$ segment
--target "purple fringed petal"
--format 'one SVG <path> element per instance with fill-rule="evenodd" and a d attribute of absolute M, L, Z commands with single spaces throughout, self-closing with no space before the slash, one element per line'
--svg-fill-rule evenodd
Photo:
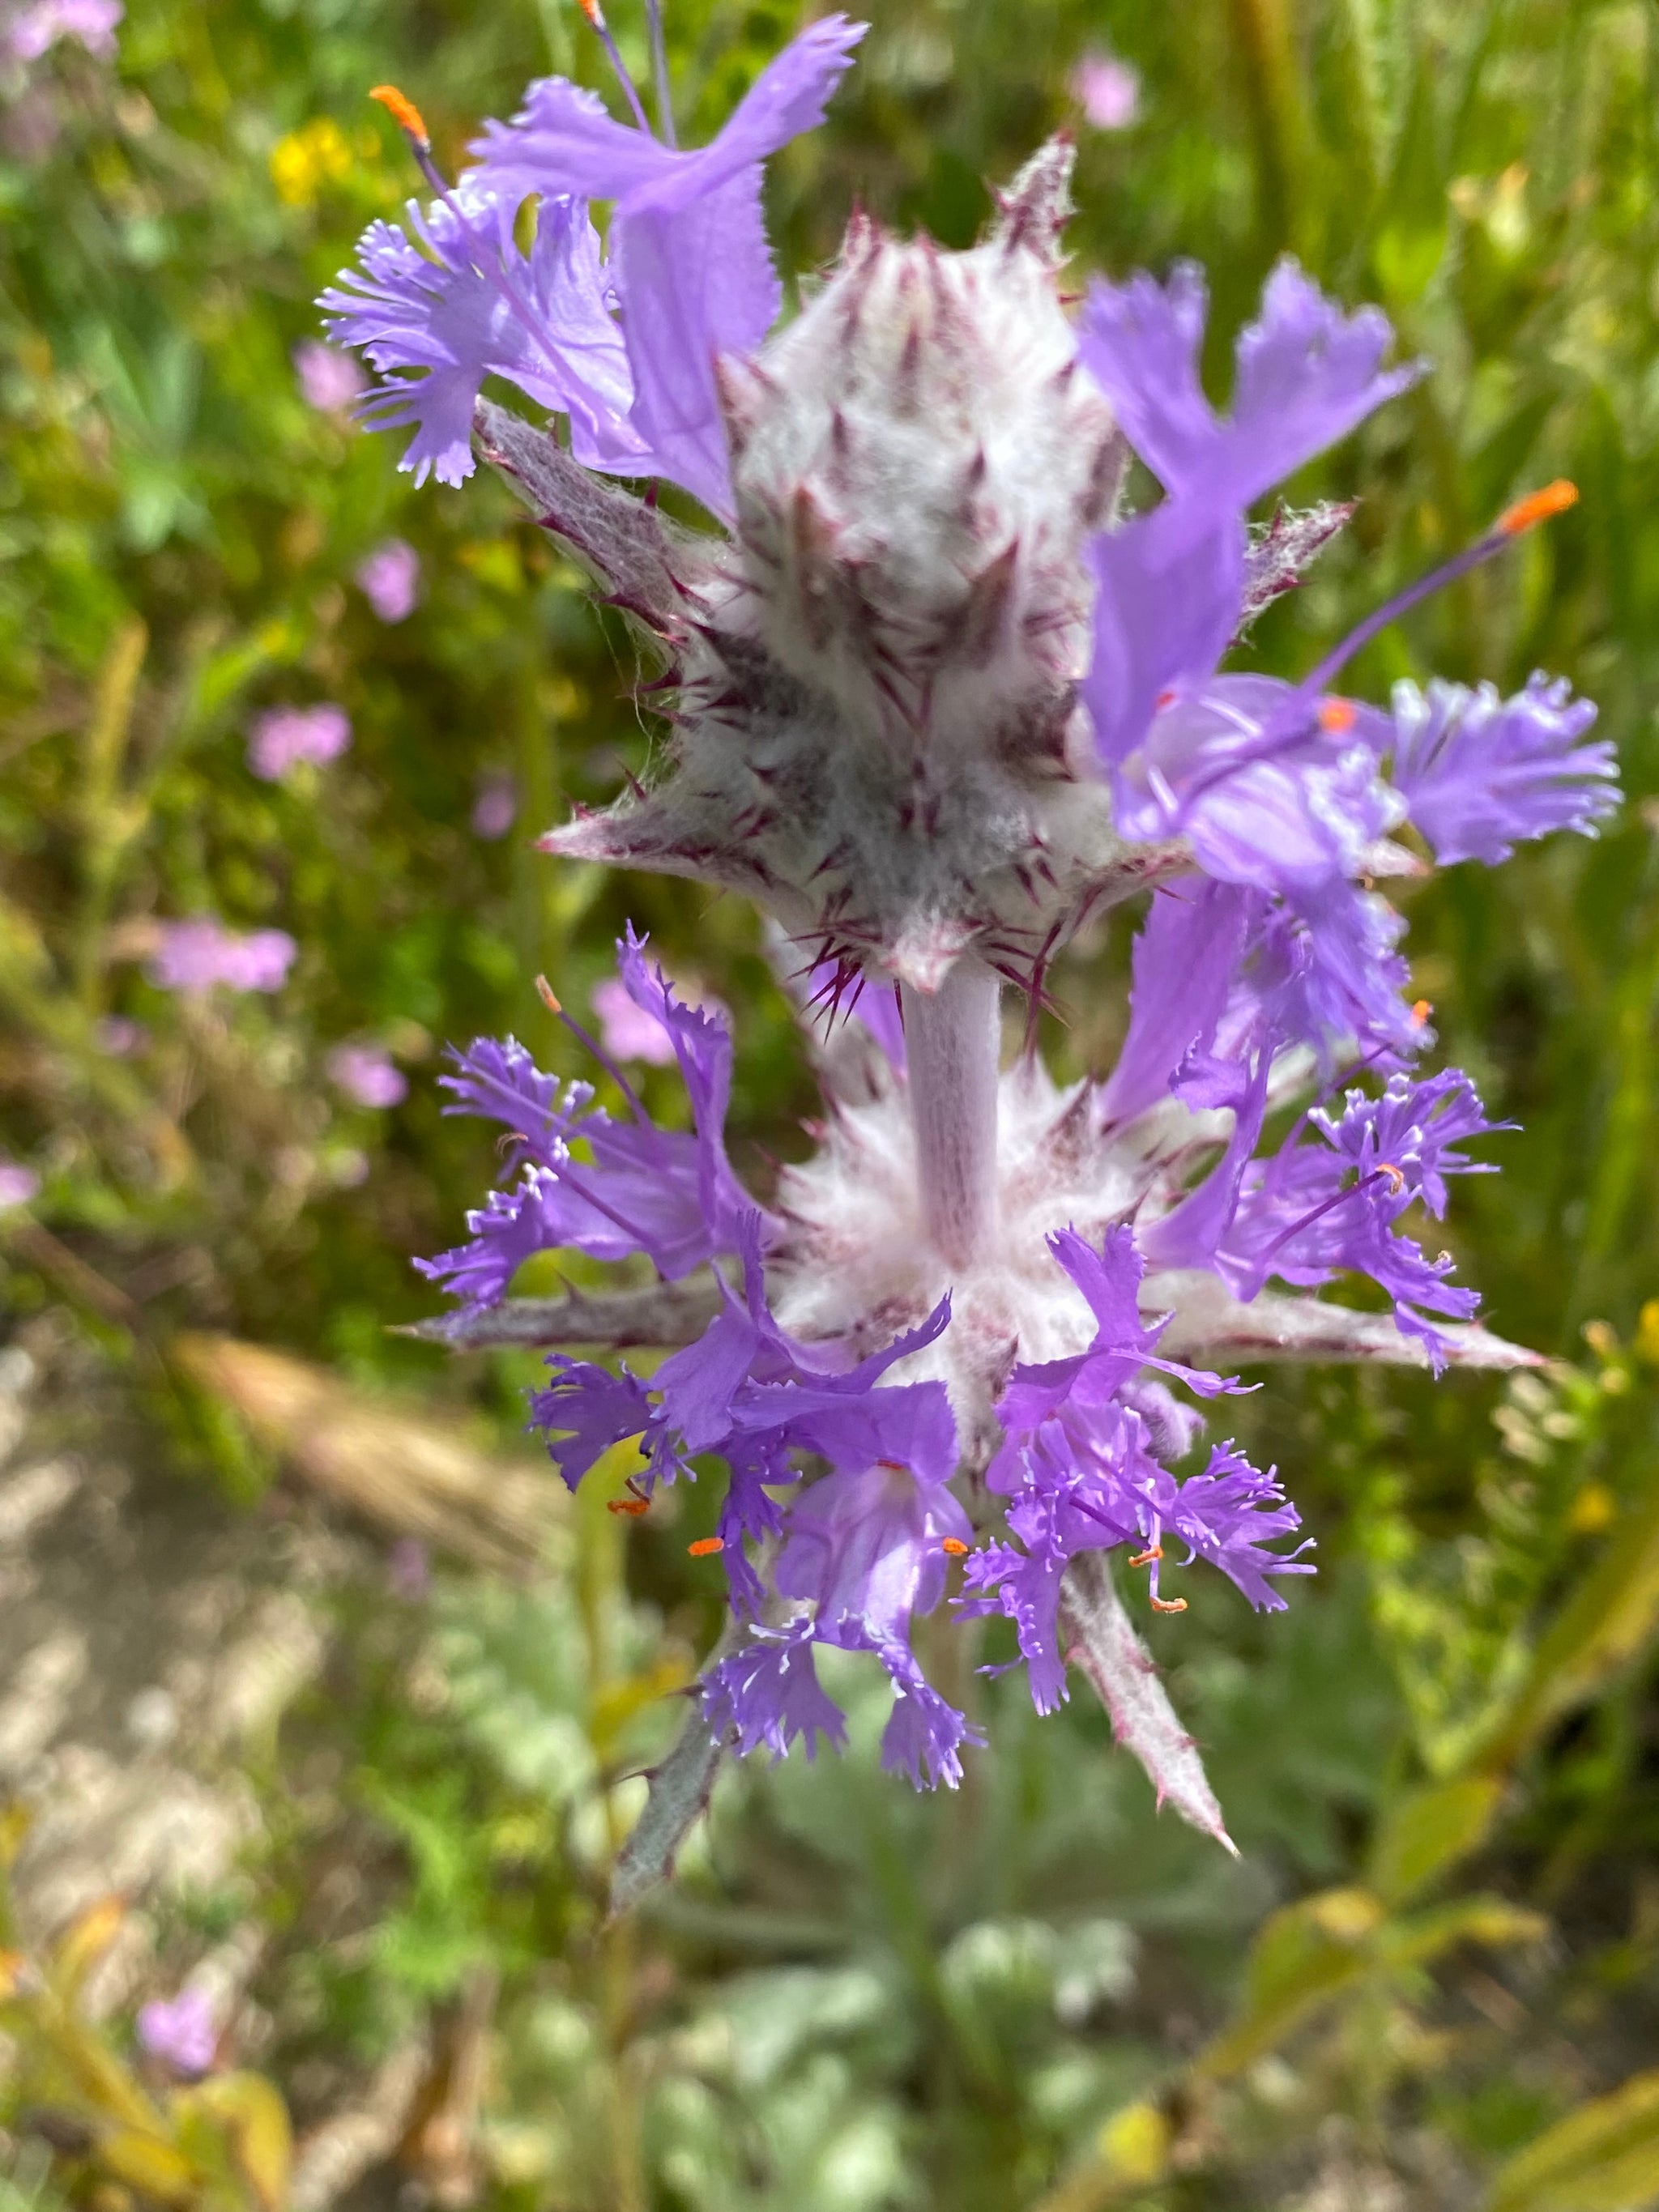
<path fill-rule="evenodd" d="M 964 1744 L 983 1746 L 985 1737 L 925 1679 L 905 1654 L 882 1655 L 896 1685 L 895 1704 L 880 1741 L 882 1771 L 907 1778 L 916 1790 L 959 1787 L 963 1773 L 960 1750 Z"/>
<path fill-rule="evenodd" d="M 1492 1171 L 1455 1150 L 1462 1140 L 1493 1131 L 1468 1079 L 1454 1069 L 1418 1083 L 1401 1073 L 1391 1077 L 1380 1100 L 1351 1091 L 1340 1118 L 1316 1110 L 1307 1120 L 1322 1143 L 1291 1139 L 1275 1158 L 1254 1168 L 1218 1261 L 1218 1270 L 1239 1295 L 1254 1297 L 1271 1275 L 1310 1288 L 1350 1270 L 1369 1275 L 1394 1301 L 1396 1326 L 1423 1342 L 1437 1371 L 1445 1354 L 1441 1334 L 1424 1313 L 1467 1321 L 1479 1306 L 1477 1295 L 1447 1282 L 1453 1263 L 1448 1255 L 1432 1261 L 1394 1225 L 1416 1199 L 1437 1217 L 1444 1210 L 1448 1174 Z"/>
<path fill-rule="evenodd" d="M 451 198 L 423 213 L 416 201 L 407 204 L 411 238 L 398 227 L 377 221 L 359 240 L 358 259 L 320 299 L 331 337 L 361 349 L 383 380 L 359 404 L 359 414 L 374 428 L 413 427 L 416 432 L 399 465 L 422 483 L 429 472 L 456 485 L 472 472 L 471 423 L 474 404 L 487 374 L 503 374 L 544 407 L 570 414 L 576 456 L 593 465 L 642 465 L 627 417 L 634 393 L 622 336 L 610 311 L 608 283 L 585 201 L 566 197 L 543 200 L 530 256 L 521 253 L 513 234 L 518 204 L 467 179 Z"/>
<path fill-rule="evenodd" d="M 1209 678 L 1237 629 L 1243 593 L 1246 532 L 1241 515 L 1224 514 L 1196 530 L 1186 512 L 1171 502 L 1091 542 L 1085 553 L 1097 585 L 1091 666 L 1081 687 L 1102 759 L 1110 765 L 1121 760 L 1140 744 L 1165 694 Z"/>
<path fill-rule="evenodd" d="M 912 1614 L 933 1611 L 944 1594 L 947 1556 L 942 1547 L 946 1538 L 966 1546 L 973 1534 L 966 1513 L 943 1483 L 921 1480 L 907 1466 L 878 1463 L 855 1472 L 834 1473 L 811 1485 L 793 1502 L 775 1579 L 781 1595 L 812 1602 L 821 1622 L 852 1620 L 880 1644 L 905 1641 Z"/>
<path fill-rule="evenodd" d="M 611 231 L 611 268 L 635 391 L 629 421 L 640 456 L 629 472 L 665 474 L 724 516 L 732 511 L 729 470 L 714 369 L 720 354 L 753 352 L 775 320 L 781 295 L 766 242 L 760 204 L 761 162 L 794 137 L 817 125 L 864 28 L 836 15 L 811 24 L 766 68 L 713 143 L 701 150 L 673 151 L 609 117 L 594 97 L 556 78 L 532 85 L 521 113 L 507 126 L 492 122 L 473 149 L 482 165 L 472 174 L 515 207 L 532 194 L 579 194 L 616 200 Z"/>
<path fill-rule="evenodd" d="M 1288 1555 L 1267 1551 L 1266 1543 L 1297 1530 L 1301 1517 L 1277 1483 L 1275 1468 L 1262 1474 L 1229 1445 L 1214 1449 L 1206 1469 L 1181 1484 L 1165 1517 L 1165 1532 L 1180 1537 L 1194 1553 L 1224 1571 L 1257 1610 L 1284 1610 L 1286 1601 L 1271 1585 L 1270 1577 L 1314 1574 L 1316 1567 L 1298 1556 L 1312 1540 Z"/>
<path fill-rule="evenodd" d="M 517 1042 L 482 1040 L 453 1057 L 458 1073 L 441 1079 L 455 1101 L 446 1111 L 475 1113 L 506 1124 L 517 1138 L 514 1158 L 529 1157 L 536 1164 L 516 1192 L 493 1194 L 487 1206 L 468 1218 L 476 1241 L 421 1265 L 422 1272 L 475 1304 L 495 1304 L 506 1292 L 516 1267 L 536 1252 L 569 1246 L 605 1261 L 644 1253 L 666 1279 L 678 1280 L 716 1254 L 738 1249 L 749 1221 L 758 1246 L 774 1233 L 770 1219 L 756 1209 L 731 1170 L 724 1147 L 723 1122 L 730 1091 L 732 1043 L 723 1019 L 679 1002 L 660 971 L 647 969 L 641 941 L 629 930 L 617 947 L 622 979 L 631 1000 L 669 1035 L 692 1103 L 696 1133 L 662 1131 L 650 1121 L 619 1071 L 611 1069 L 629 1101 L 629 1119 L 620 1121 L 593 1104 L 591 1085 L 560 1084 L 538 1069 Z M 592 1163 L 574 1159 L 570 1147 L 580 1140 L 591 1149 Z"/>
<path fill-rule="evenodd" d="M 543 1434 L 550 1456 L 572 1492 L 600 1457 L 617 1443 L 652 1431 L 656 1419 L 647 1386 L 625 1370 L 618 1376 L 597 1364 L 555 1355 L 546 1362 L 554 1380 L 546 1389 L 530 1394 L 531 1425 Z"/>
<path fill-rule="evenodd" d="M 1287 258 L 1279 262 L 1264 288 L 1260 314 L 1237 340 L 1232 415 L 1219 421 L 1203 394 L 1197 368 L 1207 314 L 1207 287 L 1202 272 L 1193 264 L 1179 264 L 1164 288 L 1143 273 L 1121 286 L 1092 285 L 1079 327 L 1079 352 L 1085 365 L 1106 393 L 1131 443 L 1174 498 L 1189 494 L 1209 514 L 1239 512 L 1289 473 L 1340 439 L 1422 374 L 1414 363 L 1385 372 L 1381 364 L 1393 337 L 1387 319 L 1375 307 L 1345 314 Z"/>
<path fill-rule="evenodd" d="M 1573 699 L 1566 682 L 1534 674 L 1522 692 L 1504 702 L 1490 684 L 1474 689 L 1435 681 L 1424 691 L 1403 683 L 1394 692 L 1392 781 L 1442 866 L 1474 858 L 1489 865 L 1507 860 L 1516 843 L 1566 828 L 1588 836 L 1620 805 L 1615 748 L 1610 741 L 1579 744 L 1596 717 L 1593 702 Z"/>
<path fill-rule="evenodd" d="M 1292 894 L 1335 877 L 1362 874 L 1368 852 L 1401 819 L 1401 804 L 1382 781 L 1374 749 L 1346 730 L 1328 732 L 1316 719 L 1316 704 L 1276 678 L 1243 676 L 1216 678 L 1195 693 L 1176 699 L 1153 720 L 1144 743 L 1123 761 L 1115 780 L 1115 817 L 1126 835 L 1146 840 L 1185 834 L 1206 873 L 1222 881 Z"/>
<path fill-rule="evenodd" d="M 987 1479 L 993 1490 L 1013 1489 L 1020 1478 L 1018 1439 L 1068 1404 L 1091 1407 L 1109 1402 L 1139 1370 L 1148 1366 L 1173 1376 L 1201 1395 L 1211 1396 L 1233 1387 L 1217 1376 L 1161 1359 L 1154 1353 L 1160 1327 L 1144 1328 L 1139 1321 L 1137 1296 L 1146 1267 L 1132 1228 L 1123 1225 L 1108 1231 L 1099 1253 L 1073 1231 L 1059 1231 L 1048 1240 L 1056 1262 L 1082 1292 L 1097 1322 L 1097 1335 L 1087 1352 L 1041 1364 L 1017 1365 L 996 1411 L 1010 1439 L 992 1463 Z"/>
<path fill-rule="evenodd" d="M 1237 887 L 1214 883 L 1183 884 L 1155 894 L 1133 949 L 1130 1024 L 1119 1059 L 1100 1096 L 1101 1117 L 1108 1123 L 1126 1122 L 1163 1100 L 1189 1049 L 1209 1050 L 1243 954 L 1250 919 L 1249 901 Z"/>
<path fill-rule="evenodd" d="M 702 1686 L 703 1711 L 710 1729 L 718 1738 L 731 1736 L 740 1756 L 763 1747 L 781 1759 L 796 1739 L 803 1739 L 808 1760 L 814 1759 L 820 1737 L 837 1751 L 846 1745 L 844 1717 L 822 1689 L 816 1674 L 811 1623 L 801 1620 L 781 1631 L 756 1628 L 744 1645 L 710 1671 Z"/>
<path fill-rule="evenodd" d="M 569 1138 L 579 1129 L 594 1096 L 592 1086 L 580 1082 L 564 1085 L 538 1069 L 526 1048 L 510 1036 L 501 1040 L 478 1039 L 464 1050 L 451 1048 L 449 1055 L 458 1073 L 439 1077 L 439 1085 L 455 1102 L 442 1108 L 446 1116 L 469 1114 L 500 1121 L 514 1133 L 524 1150 L 542 1166 L 551 1166 L 564 1158 Z"/>

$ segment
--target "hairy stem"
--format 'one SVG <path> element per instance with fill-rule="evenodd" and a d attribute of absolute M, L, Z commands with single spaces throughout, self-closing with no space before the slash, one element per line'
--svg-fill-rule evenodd
<path fill-rule="evenodd" d="M 930 996 L 902 986 L 908 1079 L 923 1217 L 932 1243 L 952 1267 L 965 1268 L 981 1255 L 994 1224 L 1000 1028 L 998 977 L 983 965 L 964 959 L 953 967 L 939 991 Z"/>

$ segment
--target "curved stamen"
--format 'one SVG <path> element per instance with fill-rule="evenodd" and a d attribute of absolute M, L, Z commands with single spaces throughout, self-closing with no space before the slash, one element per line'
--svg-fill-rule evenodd
<path fill-rule="evenodd" d="M 1340 734 L 1352 727 L 1357 714 L 1348 701 L 1319 699 L 1332 680 L 1367 644 L 1407 611 L 1504 550 L 1516 538 L 1573 506 L 1579 495 L 1569 480 L 1559 479 L 1506 508 L 1485 536 L 1413 582 L 1366 617 L 1290 691 L 1255 740 L 1194 781 L 1183 797 L 1182 810 L 1242 769 L 1272 757 L 1305 735 L 1310 718 L 1328 733 Z"/>
<path fill-rule="evenodd" d="M 678 143 L 672 105 L 671 88 L 660 0 L 647 0 L 652 58 L 653 82 L 661 139 L 669 149 L 677 149 Z"/>
<path fill-rule="evenodd" d="M 581 11 L 599 40 L 640 128 L 648 136 L 653 136 L 645 110 L 610 30 L 599 0 L 578 0 Z"/>

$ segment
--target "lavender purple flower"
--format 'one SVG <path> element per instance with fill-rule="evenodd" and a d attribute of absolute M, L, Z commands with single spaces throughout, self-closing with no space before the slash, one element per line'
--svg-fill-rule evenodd
<path fill-rule="evenodd" d="M 819 1646 L 869 1655 L 894 1688 L 884 1760 L 919 1784 L 955 1783 L 975 1730 L 921 1673 L 912 1627 L 938 1607 L 1008 1619 L 1039 1708 L 1063 1698 L 1074 1661 L 1170 1802 L 1224 1841 L 1221 1815 L 1123 1608 L 1109 1559 L 1121 1550 L 1155 1609 L 1182 1611 L 1184 1571 L 1202 1559 L 1264 1610 L 1313 1565 L 1279 1480 L 1224 1443 L 1182 1472 L 1239 1363 L 1304 1358 L 1515 1368 L 1533 1359 L 1474 1322 L 1475 1297 L 1410 1234 L 1495 1127 L 1459 1072 L 1416 1073 L 1433 1032 L 1410 988 L 1388 882 L 1424 865 L 1398 833 L 1409 823 L 1442 860 L 1501 858 L 1519 839 L 1595 826 L 1616 802 L 1610 747 L 1584 741 L 1595 710 L 1540 677 L 1515 700 L 1437 684 L 1370 708 L 1331 689 L 1365 639 L 1420 597 L 1570 501 L 1570 487 L 1524 499 L 1443 570 L 1376 612 L 1297 684 L 1228 665 L 1239 636 L 1346 520 L 1333 507 L 1251 520 L 1256 501 L 1416 379 L 1375 309 L 1346 314 L 1285 261 L 1237 344 L 1231 411 L 1213 410 L 1197 375 L 1207 302 L 1197 270 L 1093 285 L 1075 322 L 1058 292 L 1072 155 L 1052 143 L 1012 183 L 984 240 L 959 254 L 854 220 L 836 267 L 783 328 L 757 214 L 759 161 L 818 116 L 859 33 L 839 16 L 812 26 L 765 72 L 713 145 L 690 154 L 606 112 L 591 93 L 544 80 L 453 190 L 437 173 L 418 114 L 390 94 L 439 201 L 371 233 L 325 307 L 383 378 L 368 412 L 416 432 L 403 465 L 459 482 L 482 452 L 630 615 L 665 668 L 672 738 L 654 784 L 546 836 L 550 853 L 686 876 L 757 900 L 830 1109 L 808 1160 L 781 1170 L 765 1206 L 738 1183 L 724 1146 L 733 1042 L 724 1015 L 684 1005 L 629 931 L 598 1044 L 570 1024 L 623 1103 L 543 1073 L 518 1043 L 474 1042 L 446 1080 L 455 1103 L 508 1131 L 506 1173 L 455 1249 L 421 1266 L 462 1303 L 434 1332 L 452 1340 L 670 1347 L 651 1371 L 554 1354 L 531 1416 L 573 1488 L 630 1448 L 624 1513 L 724 1462 L 716 1536 L 738 1638 L 704 1680 L 703 1724 L 739 1751 L 842 1741 L 844 1726 L 815 1665 Z M 1050 963 L 1084 916 L 1146 894 L 1123 1050 L 1105 1079 L 1059 1087 L 1026 1039 L 1004 1066 L 1004 991 L 1040 1005 Z M 562 1248 L 656 1269 L 658 1285 L 538 1304 L 508 1296 L 525 1259 Z M 622 1018 L 660 1030 L 685 1080 L 691 1127 L 659 1127 L 619 1068 Z M 732 526 L 729 536 L 688 532 L 588 472 L 670 477 Z M 568 447 L 476 396 L 487 372 L 569 419 Z M 1146 513 L 1120 511 L 1131 448 L 1162 487 Z M 1382 1291 L 1387 1313 L 1321 1300 L 1323 1285 L 1357 1275 Z M 587 224 L 590 198 L 614 202 L 607 260 Z M 532 195 L 540 211 L 527 254 L 512 225 Z M 1297 1104 L 1301 1118 L 1264 1151 L 1268 1116 Z"/>
<path fill-rule="evenodd" d="M 340 756 L 351 744 L 350 722 L 343 708 L 330 702 L 307 708 L 279 707 L 258 715 L 249 734 L 246 761 L 252 774 L 266 781 L 281 781 L 302 763 L 325 763 Z"/>
<path fill-rule="evenodd" d="M 386 1109 L 398 1104 L 408 1094 L 408 1080 L 383 1049 L 359 1044 L 349 1044 L 335 1048 L 327 1057 L 328 1073 L 335 1084 L 354 1103 L 369 1109 Z"/>
<path fill-rule="evenodd" d="M 418 599 L 421 569 L 419 556 L 415 548 L 404 539 L 393 538 L 377 546 L 357 567 L 354 576 L 379 621 L 392 625 L 404 622 L 413 611 Z"/>
<path fill-rule="evenodd" d="M 286 932 L 270 928 L 241 935 L 229 931 L 211 916 L 198 916 L 161 925 L 149 965 L 150 978 L 159 988 L 190 994 L 204 994 L 219 984 L 237 991 L 271 993 L 281 988 L 299 948 Z"/>
<path fill-rule="evenodd" d="M 314 339 L 304 339 L 295 346 L 292 356 L 301 393 L 307 404 L 320 413 L 342 413 L 352 405 L 365 391 L 367 380 L 360 366 L 349 352 Z"/>
<path fill-rule="evenodd" d="M 29 1204 L 40 1192 L 40 1178 L 35 1171 L 21 1163 L 0 1158 L 0 1211 L 12 1210 Z"/>
<path fill-rule="evenodd" d="M 185 1986 L 172 1999 L 152 1999 L 140 2008 L 136 2027 L 141 2048 L 176 2073 L 189 2079 L 207 2073 L 213 2065 L 219 2039 L 211 1999 L 204 1990 Z"/>

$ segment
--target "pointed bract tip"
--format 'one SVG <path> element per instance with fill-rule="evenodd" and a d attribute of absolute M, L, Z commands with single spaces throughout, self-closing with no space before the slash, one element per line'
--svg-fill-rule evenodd
<path fill-rule="evenodd" d="M 428 150 L 431 143 L 430 136 L 420 110 L 398 88 L 388 83 L 372 88 L 367 96 L 386 107 L 395 121 L 422 152 Z"/>

